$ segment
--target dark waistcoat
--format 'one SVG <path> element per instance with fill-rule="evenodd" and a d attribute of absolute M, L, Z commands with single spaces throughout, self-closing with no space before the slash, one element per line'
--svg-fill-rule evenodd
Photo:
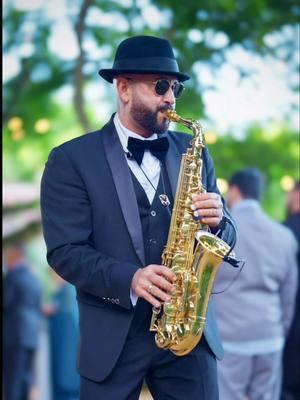
<path fill-rule="evenodd" d="M 173 203 L 173 199 L 168 175 L 164 166 L 162 166 L 158 185 L 155 196 L 151 205 L 144 190 L 132 172 L 132 177 L 137 200 L 140 218 L 142 226 L 146 265 L 153 264 L 157 264 L 161 265 L 161 257 L 167 241 Z M 152 312 L 152 306 L 147 302 L 142 299 L 139 299 L 135 307 L 135 312 L 130 331 L 130 335 L 139 331 L 143 332 L 149 329 Z M 163 205 L 159 197 L 162 194 L 166 194 L 168 197 L 171 203 L 169 207 Z"/>

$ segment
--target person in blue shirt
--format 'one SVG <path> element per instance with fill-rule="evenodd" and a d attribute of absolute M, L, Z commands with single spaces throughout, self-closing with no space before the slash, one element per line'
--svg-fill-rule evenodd
<path fill-rule="evenodd" d="M 3 325 L 3 372 L 4 394 L 5 400 L 22 400 L 27 399 L 33 383 L 33 371 L 35 355 L 38 347 L 38 342 L 41 318 L 41 308 L 42 288 L 38 278 L 29 267 L 25 257 L 24 248 L 21 244 L 15 243 L 7 247 L 4 252 L 4 262 L 6 270 L 3 285 L 3 310 L 4 314 Z"/>
<path fill-rule="evenodd" d="M 51 269 L 51 274 L 55 283 L 56 288 L 53 294 L 51 302 L 43 307 L 45 316 L 48 316 L 49 326 L 50 362 L 51 380 L 52 400 L 75 400 L 79 399 L 79 385 L 80 381 L 79 376 L 76 371 L 76 356 L 79 337 L 78 320 L 78 311 L 76 299 L 76 292 L 74 287 L 63 279 Z"/>

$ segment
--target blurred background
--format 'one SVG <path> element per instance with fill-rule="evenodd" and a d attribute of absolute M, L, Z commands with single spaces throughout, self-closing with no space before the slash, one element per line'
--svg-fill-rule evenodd
<path fill-rule="evenodd" d="M 159 0 L 3 0 L 3 227 L 4 247 L 16 241 L 24 243 L 28 262 L 40 280 L 43 290 L 44 319 L 41 331 L 36 372 L 37 379 L 32 392 L 32 398 L 46 400 L 51 399 L 49 356 L 49 316 L 52 312 L 48 307 L 60 286 L 48 271 L 40 224 L 39 195 L 40 178 L 50 150 L 65 141 L 101 127 L 115 109 L 113 88 L 97 75 L 99 68 L 111 67 L 115 50 L 120 41 L 131 35 L 146 34 L 169 38 L 175 50 L 181 70 L 191 75 L 192 79 L 186 83 L 186 89 L 176 108 L 181 116 L 200 120 L 205 130 L 209 149 L 215 161 L 216 173 L 220 190 L 226 195 L 228 177 L 235 171 L 246 166 L 255 166 L 266 175 L 267 188 L 263 201 L 264 210 L 280 223 L 285 219 L 286 194 L 299 178 L 299 24 L 300 8 L 298 0 L 216 0 L 212 2 Z"/>

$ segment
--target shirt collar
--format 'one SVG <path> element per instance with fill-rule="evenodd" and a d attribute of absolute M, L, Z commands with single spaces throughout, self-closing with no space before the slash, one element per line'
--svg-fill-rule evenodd
<path fill-rule="evenodd" d="M 260 208 L 260 204 L 257 200 L 253 199 L 246 199 L 242 200 L 237 203 L 232 207 L 232 212 L 234 209 L 234 211 L 247 208 Z"/>

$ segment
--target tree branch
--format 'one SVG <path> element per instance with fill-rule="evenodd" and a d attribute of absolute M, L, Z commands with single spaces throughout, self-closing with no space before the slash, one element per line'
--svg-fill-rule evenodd
<path fill-rule="evenodd" d="M 86 113 L 84 107 L 84 95 L 83 97 L 84 81 L 83 68 L 85 61 L 85 55 L 82 47 L 82 43 L 84 31 L 84 24 L 88 9 L 92 5 L 94 1 L 92 0 L 84 0 L 80 11 L 78 19 L 75 25 L 75 31 L 77 39 L 80 52 L 75 68 L 74 73 L 74 94 L 73 101 L 74 107 L 80 123 L 85 131 L 90 131 L 91 127 Z"/>
<path fill-rule="evenodd" d="M 12 83 L 9 91 L 10 95 L 4 104 L 3 109 L 3 120 L 2 122 L 3 126 L 7 124 L 8 121 L 14 114 L 19 102 L 19 100 L 24 92 L 30 84 L 29 75 L 29 70 L 27 60 L 22 60 L 21 65 L 21 70 L 20 74 L 16 77 Z"/>

